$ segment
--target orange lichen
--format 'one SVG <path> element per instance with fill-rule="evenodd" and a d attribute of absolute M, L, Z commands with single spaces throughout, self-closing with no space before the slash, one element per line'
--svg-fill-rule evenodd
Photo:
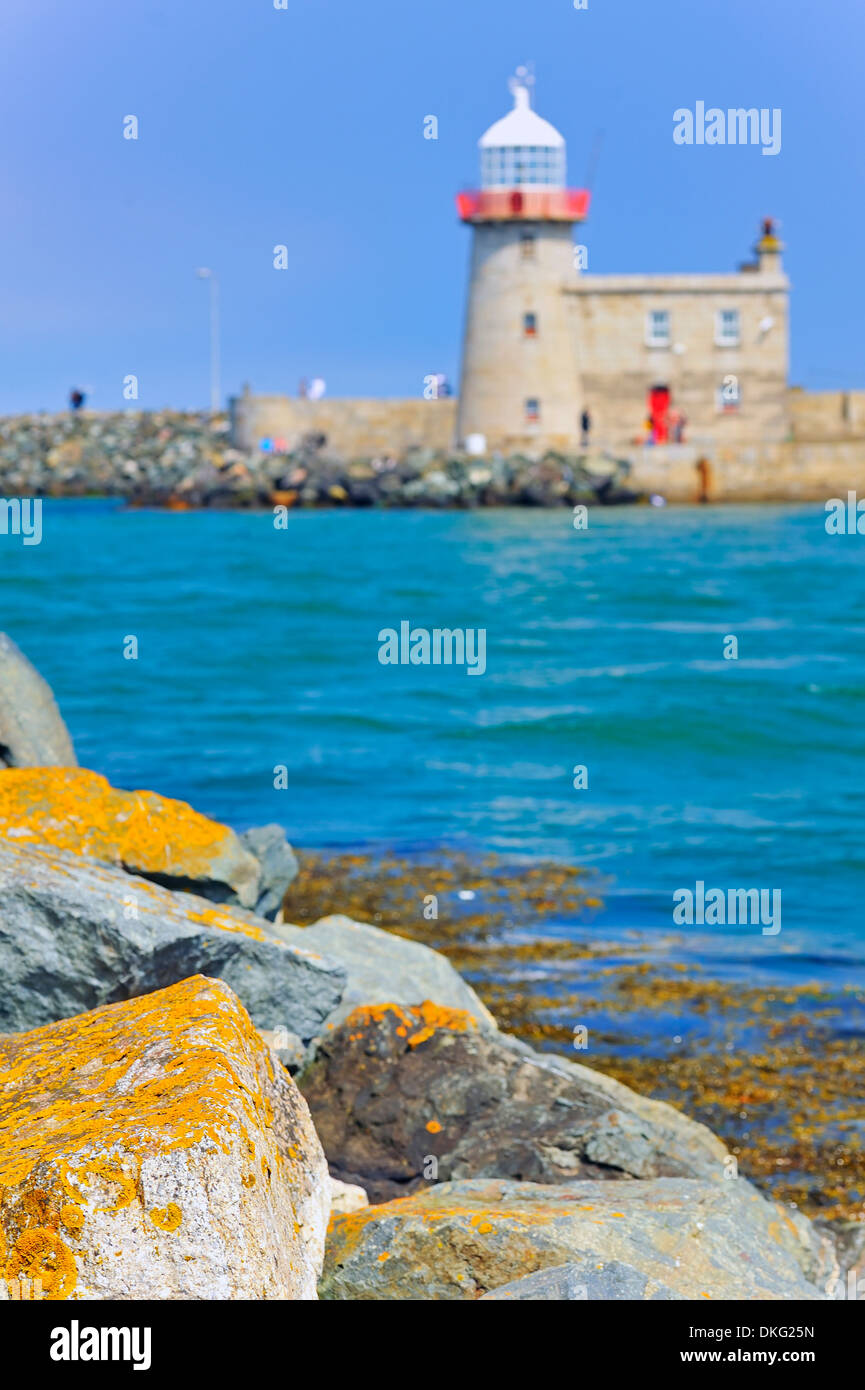
<path fill-rule="evenodd" d="M 60 1212 L 60 1220 L 64 1227 L 71 1233 L 76 1235 L 80 1233 L 83 1228 L 85 1217 L 84 1213 L 80 1207 L 72 1203 L 62 1205 Z"/>
<path fill-rule="evenodd" d="M 115 1212 L 135 1200 L 142 1159 L 155 1151 L 187 1149 L 197 1144 L 227 1152 L 235 1143 L 255 1152 L 249 1132 L 268 1131 L 274 1114 L 263 1089 L 266 1083 L 265 1050 L 245 1011 L 225 983 L 197 976 L 158 992 L 0 1040 L 0 1186 L 12 1189 L 32 1183 L 25 1193 L 34 1218 L 48 1211 L 50 1190 L 61 1191 L 56 1207 L 95 1208 Z M 7 1199 L 2 1222 L 9 1228 L 13 1207 Z M 282 1161 L 278 1146 L 272 1145 L 272 1161 Z M 148 1065 L 148 1043 L 155 1051 L 154 1061 Z"/>
<path fill-rule="evenodd" d="M 278 947 L 285 947 L 285 943 L 268 936 L 251 921 L 247 921 L 238 914 L 217 906 L 212 908 L 186 910 L 185 914 L 191 921 L 226 931 L 245 935 L 255 940 L 266 941 Z"/>
<path fill-rule="evenodd" d="M 21 1199 L 21 1206 L 24 1213 L 35 1223 L 41 1225 L 56 1226 L 57 1218 L 50 1213 L 50 1194 L 40 1188 L 34 1188 L 24 1193 Z"/>
<path fill-rule="evenodd" d="M 227 853 L 237 856 L 240 850 L 232 830 L 203 816 L 186 803 L 145 791 L 125 791 L 113 788 L 103 776 L 84 768 L 9 768 L 0 785 L 0 836 L 15 829 L 15 843 L 49 844 L 55 849 L 75 852 L 89 858 L 171 876 L 204 877 L 215 861 Z"/>
<path fill-rule="evenodd" d="M 434 1134 L 441 1132 L 442 1126 L 437 1120 L 430 1120 L 425 1127 L 429 1133 Z"/>
<path fill-rule="evenodd" d="M 418 1006 L 402 1006 L 392 1003 L 358 1006 L 346 1017 L 345 1026 L 362 1030 L 353 1036 L 358 1039 L 362 1038 L 364 1030 L 388 1020 L 390 1015 L 397 1020 L 396 1035 L 407 1036 L 408 1045 L 413 1048 L 432 1037 L 438 1029 L 461 1033 L 477 1029 L 477 1021 L 472 1015 L 465 1011 L 438 1005 L 430 1001 L 425 1001 Z"/>
<path fill-rule="evenodd" d="M 167 1232 L 172 1232 L 178 1229 L 182 1220 L 182 1213 L 180 1207 L 172 1201 L 164 1208 L 155 1208 L 151 1210 L 150 1217 L 153 1223 L 161 1230 Z"/>
<path fill-rule="evenodd" d="M 517 1230 L 524 1231 L 547 1227 L 568 1213 L 565 1201 L 548 1200 L 534 1203 L 527 1209 L 497 1207 L 492 1192 L 489 1205 L 452 1204 L 446 1207 L 429 1207 L 427 1193 L 421 1192 L 353 1212 L 332 1214 L 328 1229 L 328 1241 L 331 1262 L 341 1262 L 358 1248 L 369 1225 L 374 1226 L 392 1216 L 400 1221 L 412 1216 L 430 1227 L 464 1222 L 470 1231 L 479 1235 L 489 1235 L 500 1225 L 504 1232 Z"/>
<path fill-rule="evenodd" d="M 99 1161 L 85 1165 L 73 1175 L 67 1166 L 61 1173 L 61 1181 L 66 1190 L 81 1203 L 94 1206 L 95 1210 L 101 1212 L 117 1212 L 130 1204 L 136 1197 L 135 1183 L 115 1164 Z M 92 1197 L 81 1188 L 93 1187 L 98 1193 L 107 1189 L 106 1196 L 110 1199 L 98 1205 Z"/>
<path fill-rule="evenodd" d="M 54 1232 L 46 1228 L 34 1228 L 24 1232 L 18 1239 L 5 1269 L 6 1282 L 25 1279 L 35 1282 L 40 1281 L 43 1297 L 49 1300 L 62 1300 L 68 1298 L 76 1286 L 77 1274 L 73 1254 Z"/>

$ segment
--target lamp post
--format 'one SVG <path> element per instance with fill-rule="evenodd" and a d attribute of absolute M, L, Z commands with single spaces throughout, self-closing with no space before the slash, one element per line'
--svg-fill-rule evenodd
<path fill-rule="evenodd" d="M 209 281 L 210 287 L 210 407 L 212 416 L 219 413 L 221 400 L 220 379 L 219 307 L 218 279 L 210 268 L 199 268 L 196 273 L 198 277 Z"/>

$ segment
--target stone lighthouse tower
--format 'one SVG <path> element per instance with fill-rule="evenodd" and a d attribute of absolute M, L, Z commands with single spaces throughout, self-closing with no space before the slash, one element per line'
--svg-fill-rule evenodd
<path fill-rule="evenodd" d="M 511 82 L 514 109 L 481 137 L 481 191 L 460 193 L 456 202 L 461 219 L 472 226 L 472 247 L 457 429 L 460 441 L 476 449 L 567 448 L 578 438 L 582 398 L 565 286 L 575 280 L 572 226 L 587 215 L 589 194 L 566 188 L 566 150 L 563 136 L 531 108 L 531 79 L 523 68 Z"/>

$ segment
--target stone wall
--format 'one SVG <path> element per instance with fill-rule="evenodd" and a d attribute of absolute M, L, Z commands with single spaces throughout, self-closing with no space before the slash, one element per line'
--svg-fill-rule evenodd
<path fill-rule="evenodd" d="M 631 462 L 630 485 L 648 493 L 658 493 L 673 503 L 693 503 L 700 499 L 700 476 L 696 465 L 702 457 L 707 463 L 708 500 L 712 502 L 803 501 L 824 501 L 832 497 L 845 498 L 849 489 L 865 498 L 865 439 L 857 441 L 792 442 L 757 444 L 701 450 L 692 446 L 651 446 L 625 450 L 620 454 Z"/>
<path fill-rule="evenodd" d="M 812 393 L 794 391 L 787 393 L 794 432 L 793 440 L 747 437 L 662 446 L 638 446 L 608 441 L 616 456 L 628 459 L 632 466 L 631 485 L 642 491 L 660 493 L 672 502 L 697 502 L 701 485 L 696 465 L 701 457 L 707 460 L 710 501 L 820 501 L 853 490 L 865 498 L 865 393 Z M 455 447 L 457 402 L 454 397 L 440 400 L 331 399 L 316 402 L 282 397 L 239 396 L 233 403 L 234 439 L 240 448 L 256 450 L 262 438 L 283 441 L 289 449 L 297 445 L 306 433 L 324 433 L 333 452 L 348 458 L 399 455 L 414 445 L 445 453 Z M 607 442 L 593 429 L 593 446 Z M 538 440 L 528 452 L 539 453 Z"/>
<path fill-rule="evenodd" d="M 865 438 L 865 392 L 807 392 L 799 388 L 794 388 L 789 393 L 793 438 L 804 440 L 850 439 Z"/>
<path fill-rule="evenodd" d="M 428 401 L 424 399 L 358 399 L 336 398 L 316 401 L 278 396 L 255 396 L 245 393 L 231 401 L 232 437 L 239 449 L 259 448 L 261 440 L 283 441 L 289 450 L 295 448 L 306 434 L 326 435 L 328 449 L 339 455 L 351 458 L 401 454 L 415 446 L 437 450 L 450 450 L 455 440 L 457 403 L 454 397 Z"/>

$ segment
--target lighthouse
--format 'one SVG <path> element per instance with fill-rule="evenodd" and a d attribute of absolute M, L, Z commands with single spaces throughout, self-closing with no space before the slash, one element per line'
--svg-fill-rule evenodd
<path fill-rule="evenodd" d="M 568 448 L 574 441 L 583 404 L 574 348 L 573 329 L 565 289 L 575 279 L 573 227 L 587 216 L 589 193 L 566 188 L 566 140 L 531 107 L 532 76 L 522 67 L 510 83 L 514 109 L 490 127 L 480 140 L 481 189 L 457 195 L 459 218 L 473 229 L 457 430 L 460 443 L 482 453 L 487 448 Z"/>

